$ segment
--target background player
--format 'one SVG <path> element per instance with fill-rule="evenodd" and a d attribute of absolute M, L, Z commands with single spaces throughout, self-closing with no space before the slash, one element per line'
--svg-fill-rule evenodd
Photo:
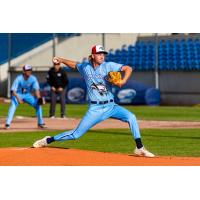
<path fill-rule="evenodd" d="M 81 75 L 84 79 L 86 83 L 89 99 L 89 108 L 87 112 L 79 124 L 78 127 L 73 130 L 64 132 L 57 135 L 53 137 L 47 136 L 40 140 L 36 141 L 33 145 L 33 147 L 37 148 L 46 146 L 51 143 L 55 141 L 69 140 L 73 140 L 78 138 L 88 131 L 91 127 L 104 120 L 108 118 L 112 118 L 120 120 L 126 122 L 128 122 L 134 139 L 136 143 L 136 147 L 134 153 L 139 156 L 154 157 L 154 155 L 145 149 L 142 143 L 139 129 L 136 118 L 131 112 L 124 108 L 114 103 L 114 98 L 111 92 L 111 85 L 106 79 L 109 72 L 114 71 L 119 71 L 124 72 L 124 77 L 120 82 L 116 84 L 119 87 L 123 86 L 127 81 L 131 75 L 132 71 L 132 67 L 126 66 L 112 62 L 104 62 L 106 52 L 103 46 L 97 45 L 92 48 L 91 53 L 89 57 L 89 62 L 78 63 L 73 61 L 58 57 L 54 57 L 54 63 L 62 63 L 73 69 L 77 68 Z"/>
<path fill-rule="evenodd" d="M 14 115 L 16 109 L 19 104 L 26 103 L 30 105 L 35 108 L 38 121 L 37 121 L 39 129 L 40 128 L 45 128 L 45 124 L 43 123 L 41 106 L 39 103 L 41 99 L 39 88 L 39 84 L 37 78 L 33 75 L 31 75 L 32 71 L 32 67 L 30 65 L 26 65 L 24 66 L 23 67 L 23 74 L 17 76 L 13 83 L 11 87 L 11 101 L 10 106 L 8 111 L 8 115 L 6 121 L 5 128 L 8 129 L 10 128 L 10 125 Z"/>

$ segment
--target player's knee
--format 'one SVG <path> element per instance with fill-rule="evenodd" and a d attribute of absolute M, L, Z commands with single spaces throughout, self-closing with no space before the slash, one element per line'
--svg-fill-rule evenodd
<path fill-rule="evenodd" d="M 130 114 L 128 117 L 128 121 L 127 119 L 128 122 L 135 121 L 137 120 L 136 116 L 134 114 Z"/>

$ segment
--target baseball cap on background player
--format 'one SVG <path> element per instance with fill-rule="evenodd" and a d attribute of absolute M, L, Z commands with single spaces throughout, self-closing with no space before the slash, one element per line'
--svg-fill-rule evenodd
<path fill-rule="evenodd" d="M 103 46 L 101 45 L 96 45 L 92 47 L 91 54 L 96 54 L 101 53 L 108 54 L 107 50 L 106 52 Z"/>
<path fill-rule="evenodd" d="M 23 71 L 32 71 L 32 66 L 28 65 L 24 65 L 23 67 Z"/>

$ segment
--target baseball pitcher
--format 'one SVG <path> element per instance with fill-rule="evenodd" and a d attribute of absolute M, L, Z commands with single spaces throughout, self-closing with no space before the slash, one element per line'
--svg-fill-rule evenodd
<path fill-rule="evenodd" d="M 89 108 L 85 115 L 79 124 L 74 130 L 63 132 L 59 134 L 52 137 L 47 136 L 40 140 L 36 141 L 33 145 L 34 148 L 44 147 L 51 143 L 55 141 L 72 140 L 78 139 L 92 127 L 98 123 L 106 119 L 111 118 L 117 119 L 128 123 L 133 137 L 136 143 L 136 147 L 134 152 L 137 156 L 154 157 L 154 154 L 145 149 L 142 142 L 139 129 L 135 115 L 126 109 L 118 105 L 114 101 L 114 97 L 111 91 L 111 86 L 114 85 L 120 87 L 124 85 L 127 81 L 131 75 L 132 71 L 131 67 L 125 65 L 112 62 L 105 62 L 105 54 L 107 54 L 103 46 L 97 45 L 92 48 L 91 53 L 89 57 L 88 62 L 78 63 L 77 62 L 58 57 L 54 57 L 53 60 L 56 63 L 62 63 L 73 69 L 77 69 L 86 82 L 87 90 L 89 98 Z M 121 72 L 125 73 L 124 74 L 123 79 L 121 76 Z"/>

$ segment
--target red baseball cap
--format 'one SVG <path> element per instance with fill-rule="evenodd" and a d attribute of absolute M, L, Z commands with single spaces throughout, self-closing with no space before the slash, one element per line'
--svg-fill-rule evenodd
<path fill-rule="evenodd" d="M 102 45 L 96 45 L 92 47 L 91 54 L 95 54 L 100 53 L 108 54 L 108 51 L 107 53 Z"/>

